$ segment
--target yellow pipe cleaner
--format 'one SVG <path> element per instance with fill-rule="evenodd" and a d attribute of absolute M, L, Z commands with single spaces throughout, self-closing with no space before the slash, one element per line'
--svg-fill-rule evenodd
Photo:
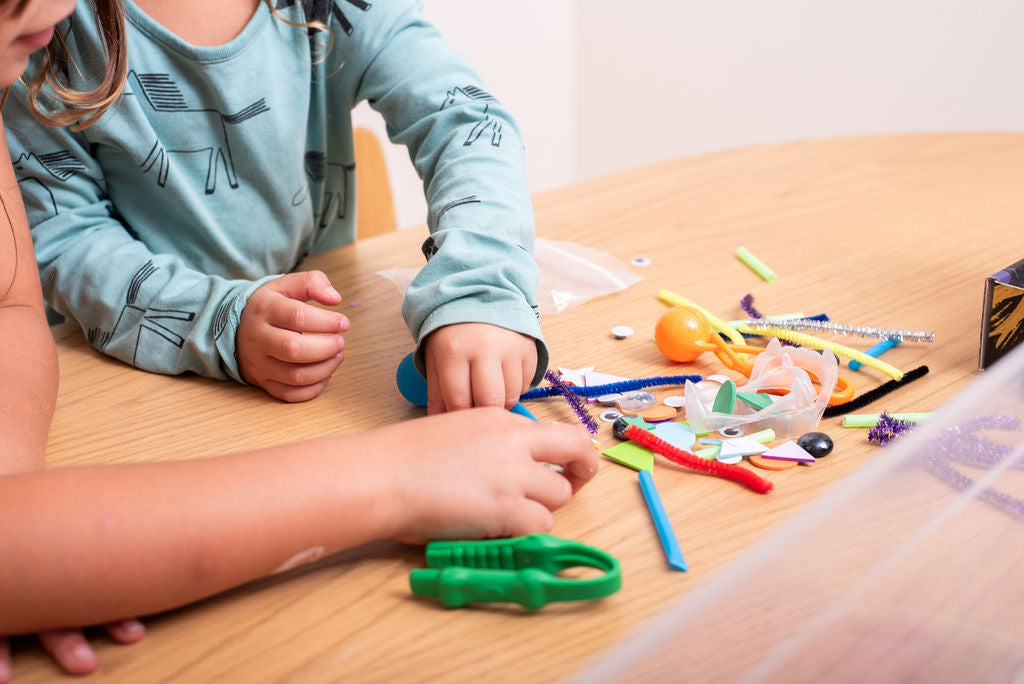
<path fill-rule="evenodd" d="M 898 382 L 903 379 L 904 373 L 892 365 L 849 347 L 803 333 L 781 328 L 753 328 L 744 324 L 737 327 L 740 331 L 750 334 L 766 336 L 774 336 L 780 339 L 785 339 L 809 347 L 821 349 L 828 348 L 835 354 L 846 356 L 875 369 L 889 376 Z"/>

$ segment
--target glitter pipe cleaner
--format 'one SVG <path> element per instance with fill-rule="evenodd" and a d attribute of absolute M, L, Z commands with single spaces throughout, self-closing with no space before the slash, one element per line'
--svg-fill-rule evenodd
<path fill-rule="evenodd" d="M 957 489 L 966 490 L 974 484 L 974 480 L 957 470 L 949 461 L 956 460 L 980 467 L 990 467 L 998 464 L 1012 453 L 1013 449 L 976 436 L 975 432 L 980 429 L 999 429 L 1013 431 L 1020 429 L 1020 421 L 1015 415 L 1000 416 L 984 416 L 946 429 L 929 443 L 928 455 L 921 459 L 924 465 L 941 479 Z M 1016 517 L 1024 517 L 1024 502 L 989 486 L 979 494 L 979 498 Z M 1022 465 L 1019 458 L 1016 468 Z"/>
<path fill-rule="evenodd" d="M 549 370 L 545 372 L 545 377 L 562 395 L 569 404 L 581 422 L 592 435 L 598 431 L 598 426 L 596 422 L 587 410 L 582 402 L 554 372 Z"/>
<path fill-rule="evenodd" d="M 875 424 L 868 432 L 868 442 L 878 445 L 884 445 L 889 443 L 914 428 L 917 423 L 913 421 L 898 419 L 884 411 L 879 417 Z"/>
<path fill-rule="evenodd" d="M 748 293 L 741 299 L 740 304 L 743 311 L 747 314 L 750 319 L 762 319 L 766 317 L 758 310 L 753 306 L 753 295 Z M 781 343 L 787 346 L 799 347 L 799 345 L 794 342 L 786 340 Z M 788 316 L 776 316 L 775 318 L 787 319 L 792 317 L 787 315 Z"/>
<path fill-rule="evenodd" d="M 761 335 L 768 335 L 797 342 L 804 346 L 821 349 L 828 348 L 836 354 L 845 356 L 860 361 L 863 365 L 871 367 L 885 374 L 898 381 L 903 378 L 904 373 L 892 365 L 869 356 L 852 348 L 806 334 L 784 328 L 772 327 L 759 328 Z M 746 324 L 738 326 L 739 332 L 758 332 L 753 328 Z"/>
<path fill-rule="evenodd" d="M 927 331 L 916 331 L 901 329 L 890 329 L 871 326 L 848 325 L 829 321 L 812 321 L 801 319 L 786 319 L 758 318 L 754 317 L 747 320 L 743 325 L 753 329 L 764 328 L 780 328 L 792 330 L 809 330 L 819 332 L 829 332 L 837 334 L 886 339 L 895 339 L 899 341 L 917 341 L 934 342 L 934 333 Z"/>
<path fill-rule="evenodd" d="M 650 432 L 635 425 L 629 425 L 624 434 L 628 439 L 641 445 L 677 464 L 715 476 L 735 481 L 759 493 L 766 494 L 773 488 L 773 484 L 747 469 L 741 467 L 700 458 L 689 452 L 678 448 L 659 438 Z"/>
<path fill-rule="evenodd" d="M 684 385 L 688 380 L 696 383 L 702 381 L 703 377 L 699 375 L 677 375 L 673 376 L 657 376 L 646 378 L 635 379 L 587 387 L 581 387 L 564 383 L 574 394 L 583 397 L 597 397 L 607 394 L 622 393 L 650 387 L 672 385 Z M 520 401 L 552 397 L 561 394 L 560 390 L 554 386 L 547 387 L 537 387 L 519 396 Z"/>

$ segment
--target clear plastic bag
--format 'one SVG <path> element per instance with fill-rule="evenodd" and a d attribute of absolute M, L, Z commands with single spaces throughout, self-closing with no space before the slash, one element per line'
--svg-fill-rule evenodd
<path fill-rule="evenodd" d="M 534 254 L 540 273 L 537 296 L 540 315 L 555 314 L 599 296 L 622 290 L 642 279 L 621 262 L 605 252 L 576 243 L 536 238 Z M 392 281 L 403 294 L 418 273 L 418 269 L 387 269 L 377 273 Z"/>

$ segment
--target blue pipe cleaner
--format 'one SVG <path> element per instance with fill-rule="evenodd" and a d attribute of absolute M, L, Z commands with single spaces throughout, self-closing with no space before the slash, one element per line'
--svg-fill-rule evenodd
<path fill-rule="evenodd" d="M 672 385 L 684 385 L 686 381 L 700 382 L 704 378 L 699 375 L 677 375 L 675 376 L 657 376 L 646 378 L 635 379 L 588 387 L 581 387 L 566 385 L 576 395 L 584 397 L 598 397 L 605 394 L 622 393 L 650 387 Z M 554 385 L 547 387 L 537 387 L 519 396 L 520 401 L 552 397 L 561 393 Z"/>

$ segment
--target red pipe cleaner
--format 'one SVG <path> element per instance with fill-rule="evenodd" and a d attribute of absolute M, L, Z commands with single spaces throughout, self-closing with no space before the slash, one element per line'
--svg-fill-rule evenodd
<path fill-rule="evenodd" d="M 726 464 L 701 458 L 687 451 L 677 448 L 648 431 L 631 424 L 624 433 L 625 437 L 663 456 L 673 462 L 683 466 L 735 481 L 759 493 L 765 494 L 772 490 L 773 484 L 747 469 L 730 464 Z"/>

